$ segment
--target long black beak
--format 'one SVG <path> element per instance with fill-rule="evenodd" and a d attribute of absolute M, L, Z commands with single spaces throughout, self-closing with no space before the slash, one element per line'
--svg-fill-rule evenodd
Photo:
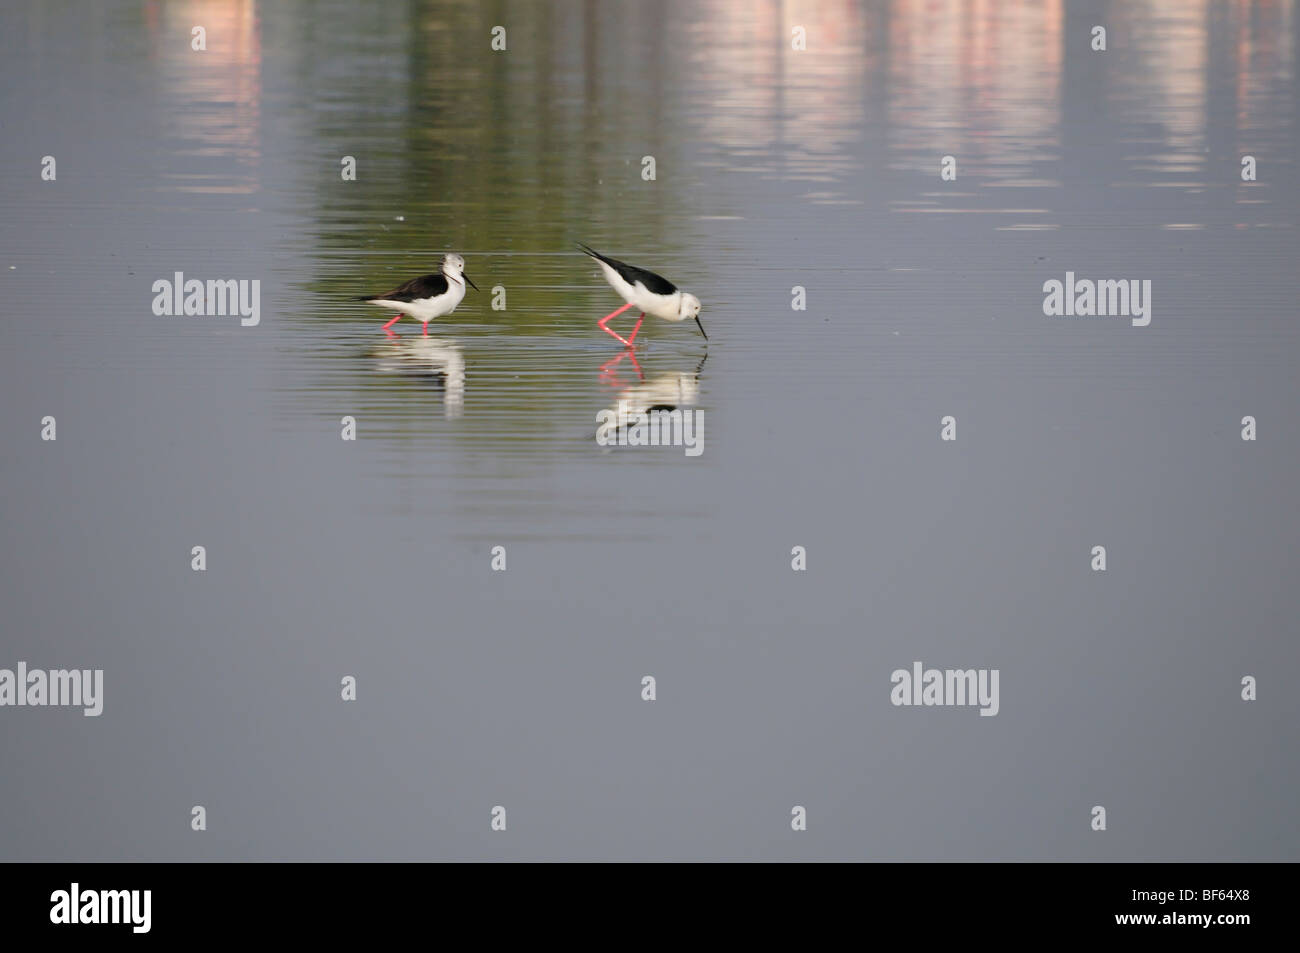
<path fill-rule="evenodd" d="M 701 333 L 706 341 L 708 340 L 707 334 L 705 333 L 702 325 L 697 314 L 695 320 L 700 329 Z"/>
<path fill-rule="evenodd" d="M 462 275 L 468 283 L 474 290 L 479 291 L 477 287 L 473 282 L 468 276 L 467 274 L 462 273 Z"/>

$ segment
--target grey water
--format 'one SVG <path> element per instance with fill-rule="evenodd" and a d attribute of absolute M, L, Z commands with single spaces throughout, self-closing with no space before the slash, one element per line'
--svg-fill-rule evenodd
<path fill-rule="evenodd" d="M 1297 241 L 1297 12 L 1294 2 L 644 2 L 31 2 L 0 6 L 0 437 L 0 667 L 104 669 L 104 710 L 0 707 L 0 860 L 1300 860 L 1295 802 L 1299 595 Z M 621 303 L 575 241 L 661 273 L 702 300 L 705 329 L 647 318 L 631 357 L 595 323 Z M 655 388 L 680 388 L 704 422 L 702 449 L 597 446 L 597 414 Z M 461 252 L 477 286 L 454 314 L 421 328 L 354 300 L 436 268 L 444 252 Z M 999 714 L 891 705 L 890 673 L 925 666 L 1001 670 Z M 1078 278 L 1151 280 L 1152 321 L 1045 316 L 1043 283 Z M 155 281 L 259 280 L 260 318 L 154 314 Z M 1242 701 L 1242 677 L 1258 678 L 1258 701 Z M 807 807 L 808 830 L 791 830 L 792 806 Z M 1093 546 L 1107 547 L 1107 571 L 1091 571 Z M 507 831 L 490 830 L 493 807 L 508 809 Z M 1107 26 L 1107 50 L 1090 49 L 1095 24 Z M 1258 440 L 1241 440 L 1243 416 L 1257 418 Z"/>

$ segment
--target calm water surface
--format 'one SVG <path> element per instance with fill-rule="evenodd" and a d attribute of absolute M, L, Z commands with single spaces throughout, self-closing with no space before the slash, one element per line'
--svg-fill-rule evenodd
<path fill-rule="evenodd" d="M 0 201 L 4 659 L 106 669 L 106 713 L 100 722 L 24 710 L 0 742 L 4 763 L 0 856 L 22 859 L 452 858 L 1295 859 L 1293 729 L 1300 706 L 1279 684 L 1250 719 L 1235 699 L 1240 674 L 1296 670 L 1297 281 L 1297 13 L 1293 2 L 985 3 L 246 3 L 5 4 Z M 574 241 L 659 271 L 703 300 L 707 333 L 647 318 L 634 362 L 594 322 L 620 303 Z M 888 672 L 912 663 L 1002 668 L 999 718 L 929 717 L 888 705 Z M 595 445 L 598 411 L 667 388 L 704 413 L 704 453 Z M 353 299 L 433 270 L 445 251 L 461 252 L 479 288 L 426 339 L 408 318 L 384 338 L 385 313 Z M 1152 325 L 1043 317 L 1043 281 L 1078 276 L 1152 280 Z M 262 319 L 154 316 L 151 284 L 178 271 L 196 279 L 260 279 Z M 1118 832 L 1090 839 L 1086 810 L 1113 802 Z M 1080 569 L 1099 540 L 1113 553 L 1105 583 Z M 485 834 L 491 805 L 511 807 L 509 840 Z M 788 837 L 793 803 L 815 804 L 806 838 Z M 1244 454 L 1236 431 L 1254 413 L 1266 437 Z M 202 838 L 186 826 L 195 802 L 215 818 Z M 337 701 L 340 676 L 360 682 L 356 706 Z M 959 418 L 956 445 L 936 439 L 945 414 Z M 638 701 L 645 673 L 661 683 L 655 706 Z M 1107 52 L 1088 49 L 1092 24 L 1108 25 Z M 790 572 L 792 546 L 808 547 L 810 572 Z M 190 547 L 207 546 L 207 574 L 189 571 Z M 36 441 L 44 415 L 58 419 L 57 443 Z M 957 181 L 939 181 L 940 156 L 957 157 Z M 508 572 L 489 571 L 491 547 L 507 547 Z M 1259 181 L 1240 181 L 1243 154 L 1257 157 Z M 494 24 L 508 27 L 508 51 L 489 49 Z M 39 180 L 43 155 L 57 157 L 57 181 Z M 189 49 L 193 25 L 206 27 L 208 51 Z M 359 440 L 340 440 L 342 417 L 355 417 Z M 792 27 L 807 29 L 808 50 L 790 50 Z"/>

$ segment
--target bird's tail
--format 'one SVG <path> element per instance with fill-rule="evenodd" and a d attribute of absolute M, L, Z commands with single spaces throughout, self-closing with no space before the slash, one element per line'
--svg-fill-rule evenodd
<path fill-rule="evenodd" d="M 604 256 L 597 252 L 593 249 L 581 242 L 576 242 L 577 247 L 585 254 L 597 260 L 603 260 Z"/>

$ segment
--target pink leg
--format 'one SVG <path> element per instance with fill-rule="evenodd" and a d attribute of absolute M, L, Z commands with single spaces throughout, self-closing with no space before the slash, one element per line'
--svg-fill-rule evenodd
<path fill-rule="evenodd" d="M 625 311 L 633 305 L 628 303 L 598 321 L 598 326 L 602 330 L 611 335 L 627 346 L 630 342 L 614 331 L 605 326 L 609 320 Z"/>
<path fill-rule="evenodd" d="M 645 312 L 642 312 L 634 328 L 630 337 L 627 342 L 627 343 L 630 348 L 633 344 L 640 327 L 645 316 Z"/>
<path fill-rule="evenodd" d="M 620 353 L 609 361 L 602 365 L 598 379 L 603 381 L 613 386 L 619 386 L 619 379 L 617 367 L 625 357 L 630 358 L 632 365 L 636 371 L 639 379 L 644 381 L 644 375 L 636 358 L 633 350 L 629 349 Z"/>
<path fill-rule="evenodd" d="M 617 383 L 617 372 L 615 368 L 625 355 L 626 351 L 620 353 L 615 357 L 601 366 L 598 376 L 598 380 L 612 384 Z"/>
<path fill-rule="evenodd" d="M 644 375 L 639 364 L 636 359 L 635 353 L 629 350 L 627 353 L 631 361 L 632 366 L 634 367 L 640 380 L 644 382 Z"/>
<path fill-rule="evenodd" d="M 428 326 L 428 322 L 424 322 L 423 327 L 423 336 L 428 336 L 428 332 L 427 330 Z"/>
<path fill-rule="evenodd" d="M 400 320 L 403 315 L 399 313 L 382 328 L 389 337 L 398 337 L 395 333 L 390 330 L 391 326 L 399 320 Z"/>

